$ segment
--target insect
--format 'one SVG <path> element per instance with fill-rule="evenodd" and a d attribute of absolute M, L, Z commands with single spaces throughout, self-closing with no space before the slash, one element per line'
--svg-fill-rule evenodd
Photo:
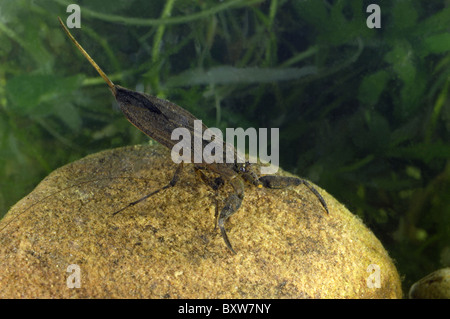
<path fill-rule="evenodd" d="M 171 134 L 174 129 L 182 127 L 187 129 L 194 135 L 194 121 L 198 119 L 186 110 L 171 102 L 147 94 L 134 91 L 114 84 L 76 40 L 64 24 L 60 18 L 58 18 L 61 25 L 68 36 L 108 85 L 120 108 L 128 120 L 141 131 L 164 146 L 170 149 L 176 144 L 171 138 Z M 237 161 L 230 163 L 209 163 L 203 162 L 194 164 L 195 170 L 201 179 L 215 191 L 228 182 L 232 187 L 233 191 L 225 200 L 223 207 L 219 214 L 216 204 L 216 224 L 219 228 L 225 244 L 231 252 L 235 253 L 225 230 L 225 221 L 240 209 L 244 196 L 244 184 L 248 183 L 260 188 L 264 187 L 275 189 L 304 184 L 317 198 L 328 215 L 329 211 L 326 202 L 317 190 L 306 180 L 293 177 L 277 176 L 273 175 L 259 176 L 258 171 L 259 165 L 246 161 L 242 163 Z M 179 179 L 183 166 L 183 161 L 178 166 L 171 180 L 167 185 L 148 194 L 113 213 L 115 215 L 130 207 L 135 205 L 164 190 L 175 186 Z M 238 155 L 233 146 L 224 142 L 224 153 L 231 148 L 237 160 Z M 205 170 L 217 174 L 219 178 L 211 178 L 204 172 Z M 190 157 L 194 159 L 195 148 L 192 144 Z M 210 143 L 210 140 L 202 140 L 203 147 Z M 207 130 L 206 126 L 202 124 L 202 131 Z"/>

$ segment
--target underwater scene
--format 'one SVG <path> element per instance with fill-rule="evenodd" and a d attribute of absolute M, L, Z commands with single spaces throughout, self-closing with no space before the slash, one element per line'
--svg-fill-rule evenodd
<path fill-rule="evenodd" d="M 112 1 L 19 0 L 0 2 L 0 219 L 55 169 L 101 151 L 127 146 L 165 144 L 156 138 L 152 139 L 127 121 L 108 86 L 63 31 L 58 17 L 114 84 L 170 101 L 186 110 L 205 125 L 225 132 L 227 128 L 278 128 L 277 140 L 268 138 L 268 156 L 276 151 L 280 169 L 310 181 L 324 190 L 344 206 L 374 234 L 392 259 L 400 278 L 403 298 L 407 298 L 411 285 L 430 273 L 450 267 L 450 83 L 450 1 L 256 0 L 118 0 Z M 316 200 L 323 219 L 333 218 L 333 206 L 328 214 L 313 186 L 310 201 Z M 239 248 L 238 239 L 227 220 L 225 227 L 238 256 L 245 248 Z M 216 229 L 218 247 L 223 255 L 231 256 Z M 317 292 L 298 296 L 318 298 L 331 295 Z M 207 217 L 212 232 L 214 227 L 212 214 Z M 160 296 L 170 298 L 176 296 L 172 292 Z M 216 178 L 212 189 L 223 182 Z M 289 281 L 276 287 L 290 287 Z M 239 207 L 241 202 L 226 202 Z M 255 295 L 247 291 L 242 297 Z"/>

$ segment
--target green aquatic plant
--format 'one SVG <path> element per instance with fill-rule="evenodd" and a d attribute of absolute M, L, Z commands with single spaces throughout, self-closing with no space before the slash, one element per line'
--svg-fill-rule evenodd
<path fill-rule="evenodd" d="M 327 190 L 363 219 L 382 241 L 397 262 L 400 273 L 405 275 L 404 288 L 435 269 L 448 266 L 449 216 L 450 103 L 448 94 L 450 70 L 450 9 L 445 3 L 410 0 L 381 3 L 381 29 L 369 29 L 366 25 L 368 1 L 285 1 L 281 0 L 181 1 L 117 1 L 114 6 L 97 0 L 82 4 L 82 32 L 74 31 L 80 41 L 116 83 L 167 98 L 186 108 L 210 127 L 280 127 L 280 165 L 287 170 L 310 179 Z M 66 17 L 67 0 L 48 0 L 33 2 L 20 0 L 0 2 L 0 135 L 0 214 L 4 214 L 11 205 L 30 191 L 44 176 L 57 167 L 97 151 L 124 145 L 147 143 L 147 138 L 132 127 L 123 119 L 101 81 L 69 47 L 58 25 L 57 16 Z"/>

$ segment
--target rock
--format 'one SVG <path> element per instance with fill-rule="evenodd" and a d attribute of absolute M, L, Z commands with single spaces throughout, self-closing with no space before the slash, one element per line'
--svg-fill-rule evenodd
<path fill-rule="evenodd" d="M 317 198 L 303 185 L 280 190 L 262 189 L 247 185 L 242 208 L 226 222 L 229 239 L 237 253 L 233 254 L 227 249 L 218 229 L 214 228 L 215 202 L 221 204 L 231 187 L 226 187 L 217 195 L 198 178 L 190 165 L 186 165 L 179 183 L 173 188 L 166 190 L 114 216 L 112 214 L 129 203 L 167 184 L 176 167 L 170 158 L 170 153 L 158 146 L 134 146 L 105 151 L 87 157 L 56 170 L 41 182 L 34 191 L 17 203 L 0 223 L 0 298 L 402 298 L 399 276 L 389 256 L 372 232 L 355 216 L 326 192 L 317 187 L 329 206 L 330 214 L 326 214 Z"/>
<path fill-rule="evenodd" d="M 409 292 L 409 299 L 450 299 L 450 268 L 444 268 L 433 272 L 412 285 Z"/>

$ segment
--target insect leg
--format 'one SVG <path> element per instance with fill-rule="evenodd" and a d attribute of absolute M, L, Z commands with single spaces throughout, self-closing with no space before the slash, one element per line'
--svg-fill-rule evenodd
<path fill-rule="evenodd" d="M 225 184 L 221 177 L 214 178 L 214 179 L 207 176 L 202 172 L 201 167 L 194 167 L 195 171 L 197 174 L 205 184 L 212 188 L 214 190 L 216 194 L 215 213 L 214 219 L 217 221 L 218 213 L 219 215 L 217 197 L 218 189 Z M 217 222 L 215 222 L 215 226 L 214 228 L 215 230 L 217 226 Z"/>
<path fill-rule="evenodd" d="M 325 201 L 318 191 L 308 182 L 305 180 L 294 177 L 280 176 L 272 175 L 268 175 L 259 178 L 259 180 L 263 186 L 267 188 L 278 189 L 285 188 L 289 186 L 295 186 L 303 184 L 316 196 L 321 203 L 328 215 L 329 211 Z"/>
<path fill-rule="evenodd" d="M 306 180 L 300 179 L 301 182 L 307 187 L 308 187 L 311 192 L 315 194 L 315 195 L 319 200 L 324 208 L 327 214 L 329 214 L 329 211 L 327 205 L 325 201 L 318 191 L 310 184 Z"/>
<path fill-rule="evenodd" d="M 215 178 L 211 178 L 205 175 L 201 170 L 203 168 L 195 167 L 194 166 L 195 171 L 197 174 L 205 184 L 212 188 L 215 191 L 217 191 L 224 183 L 223 179 L 220 177 Z"/>
<path fill-rule="evenodd" d="M 135 205 L 160 192 L 161 191 L 172 187 L 175 186 L 178 181 L 183 167 L 183 163 L 182 163 L 180 164 L 179 164 L 171 180 L 168 184 L 161 188 L 156 190 L 137 200 L 128 204 L 128 205 L 113 213 L 113 216 L 121 212 L 126 209 Z"/>
<path fill-rule="evenodd" d="M 218 225 L 226 245 L 234 254 L 236 254 L 229 240 L 224 227 L 225 221 L 239 209 L 241 205 L 244 195 L 244 185 L 242 181 L 238 176 L 234 176 L 229 180 L 234 189 L 235 193 L 231 194 L 226 200 L 223 208 L 220 213 L 218 220 Z"/>

